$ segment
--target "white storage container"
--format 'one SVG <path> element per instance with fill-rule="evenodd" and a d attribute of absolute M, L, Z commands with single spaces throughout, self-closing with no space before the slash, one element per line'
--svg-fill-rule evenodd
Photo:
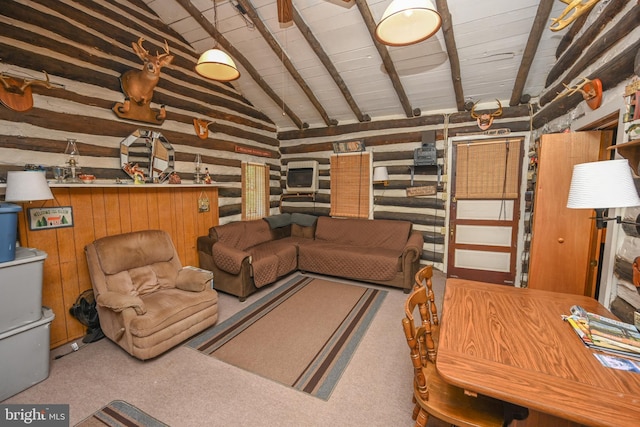
<path fill-rule="evenodd" d="M 41 318 L 36 321 L 0 334 L 0 402 L 40 382 L 48 377 L 50 361 L 50 325 L 55 316 L 52 310 L 46 307 L 41 307 Z"/>
<path fill-rule="evenodd" d="M 42 315 L 42 300 L 43 264 L 47 256 L 45 252 L 36 249 L 17 247 L 15 259 L 11 261 L 0 263 L 0 333 L 31 323 L 40 319 Z"/>

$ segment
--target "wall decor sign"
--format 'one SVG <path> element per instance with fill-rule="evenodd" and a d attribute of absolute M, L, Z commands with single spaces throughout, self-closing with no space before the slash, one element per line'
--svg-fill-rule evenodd
<path fill-rule="evenodd" d="M 34 231 L 49 229 L 68 227 L 73 227 L 73 215 L 72 206 L 64 206 L 60 207 L 28 208 L 29 228 Z"/>
<path fill-rule="evenodd" d="M 335 153 L 344 153 L 361 152 L 365 151 L 365 146 L 364 141 L 350 141 L 346 142 L 333 142 L 333 149 Z"/>

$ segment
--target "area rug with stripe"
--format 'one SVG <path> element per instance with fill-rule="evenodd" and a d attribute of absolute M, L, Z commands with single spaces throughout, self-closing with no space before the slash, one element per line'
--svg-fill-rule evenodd
<path fill-rule="evenodd" d="M 387 291 L 299 275 L 289 281 L 228 319 L 210 328 L 189 341 L 185 345 L 217 359 L 323 399 L 327 400 L 345 369 L 386 295 Z"/>
<path fill-rule="evenodd" d="M 106 426 L 117 427 L 170 427 L 142 411 L 133 405 L 121 400 L 117 400 L 110 403 L 85 419 L 74 426 L 76 427 L 102 427 Z"/>

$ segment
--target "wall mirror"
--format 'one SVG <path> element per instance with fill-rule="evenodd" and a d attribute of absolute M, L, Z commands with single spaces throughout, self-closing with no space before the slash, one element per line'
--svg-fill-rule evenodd
<path fill-rule="evenodd" d="M 140 179 L 145 182 L 164 182 L 174 170 L 175 162 L 175 152 L 172 146 L 166 138 L 159 132 L 142 129 L 138 129 L 123 140 L 120 146 L 120 159 L 122 168 L 133 180 Z"/>

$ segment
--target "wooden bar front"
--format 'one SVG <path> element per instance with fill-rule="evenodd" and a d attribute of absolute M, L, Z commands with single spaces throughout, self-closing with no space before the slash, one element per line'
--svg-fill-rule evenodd
<path fill-rule="evenodd" d="M 84 252 L 85 245 L 101 237 L 146 229 L 162 229 L 170 234 L 183 265 L 198 266 L 196 241 L 198 236 L 207 234 L 210 227 L 218 224 L 218 188 L 211 186 L 194 185 L 174 186 L 161 185 L 59 186 L 51 185 L 55 200 L 22 204 L 23 210 L 19 214 L 18 228 L 20 245 L 45 251 L 48 255 L 44 263 L 43 296 L 42 304 L 53 309 L 55 317 L 51 325 L 51 349 L 84 336 L 87 328 L 70 315 L 69 310 L 82 291 L 92 288 Z M 70 205 L 73 209 L 73 227 L 39 230 L 30 230 L 28 220 L 29 208 L 53 207 Z M 205 194 L 211 207 L 208 212 L 198 212 L 198 198 Z"/>

